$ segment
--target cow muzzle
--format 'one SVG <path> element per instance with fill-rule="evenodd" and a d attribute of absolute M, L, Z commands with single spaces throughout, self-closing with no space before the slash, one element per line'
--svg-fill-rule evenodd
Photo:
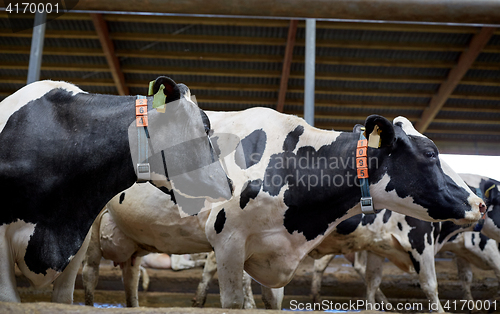
<path fill-rule="evenodd" d="M 472 210 L 468 211 L 465 211 L 465 213 L 464 218 L 455 220 L 454 223 L 460 225 L 464 225 L 476 223 L 480 219 L 482 218 L 487 209 L 487 207 L 484 202 L 483 200 L 476 196 L 469 199 L 469 203 L 471 207 Z"/>

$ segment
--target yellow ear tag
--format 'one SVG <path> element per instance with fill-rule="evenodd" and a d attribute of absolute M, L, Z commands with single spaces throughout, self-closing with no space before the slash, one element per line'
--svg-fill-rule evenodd
<path fill-rule="evenodd" d="M 166 97 L 163 91 L 165 88 L 165 87 L 162 83 L 157 93 L 154 95 L 153 102 L 153 108 L 156 108 L 158 112 L 164 113 L 165 111 L 165 105 Z"/>
<path fill-rule="evenodd" d="M 492 185 L 491 187 L 486 190 L 484 194 L 486 198 L 489 198 L 490 191 L 494 188 L 496 187 L 496 185 Z"/>
<path fill-rule="evenodd" d="M 383 131 L 379 129 L 378 125 L 375 125 L 373 130 L 371 134 L 369 135 L 368 140 L 368 147 L 377 148 L 379 148 L 381 144 L 380 133 Z"/>
<path fill-rule="evenodd" d="M 155 80 L 154 80 L 150 82 L 149 85 L 148 92 L 148 96 L 149 96 L 153 95 L 153 91 L 154 83 L 157 81 Z"/>

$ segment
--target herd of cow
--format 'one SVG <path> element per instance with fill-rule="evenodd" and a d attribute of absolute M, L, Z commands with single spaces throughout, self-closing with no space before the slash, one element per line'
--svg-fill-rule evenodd
<path fill-rule="evenodd" d="M 136 126 L 136 97 L 89 94 L 66 82 L 41 81 L 27 85 L 0 103 L 0 193 L 2 201 L 0 216 L 0 301 L 20 301 L 15 280 L 15 264 L 36 288 L 54 283 L 52 302 L 72 303 L 76 274 L 83 260 L 87 304 L 93 304 L 93 291 L 97 283 L 100 259 L 104 257 L 122 265 L 128 306 L 136 306 L 140 258 L 151 252 L 178 254 L 216 252 L 211 267 L 203 277 L 206 284 L 217 268 L 223 308 L 242 308 L 247 289 L 244 271 L 262 285 L 262 295 L 267 308 L 281 308 L 284 287 L 292 278 L 300 262 L 308 255 L 316 259 L 313 286 L 314 296 L 318 299 L 322 273 L 333 255 L 367 251 L 366 255 L 354 254 L 354 265 L 365 278 L 369 303 L 385 296 L 377 290 L 381 280 L 382 261 L 387 258 L 403 270 L 418 272 L 421 286 L 429 299 L 439 303 L 433 257 L 439 250 L 450 250 L 458 256 L 461 275 L 470 287 L 470 262 L 494 269 L 500 279 L 500 254 L 495 240 L 500 241 L 500 182 L 480 176 L 459 176 L 441 160 L 435 143 L 415 130 L 407 118 L 399 117 L 392 122 L 378 115 L 367 116 L 364 126 L 353 126 L 353 132 L 326 131 L 312 127 L 296 116 L 282 114 L 268 108 L 254 108 L 237 112 L 202 112 L 192 100 L 188 88 L 165 77 L 155 80 L 154 93 L 162 89 L 166 97 L 167 114 L 153 108 L 153 97 L 147 97 L 149 126 Z M 369 190 L 377 214 L 362 213 L 356 154 L 361 132 L 369 139 L 367 150 Z M 147 157 L 151 165 L 149 182 L 137 183 L 139 133 L 144 132 L 149 140 Z M 479 220 L 482 227 L 481 233 L 471 231 Z"/>

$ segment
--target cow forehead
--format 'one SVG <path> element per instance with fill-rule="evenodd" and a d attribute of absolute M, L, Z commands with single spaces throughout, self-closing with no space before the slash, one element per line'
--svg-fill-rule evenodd
<path fill-rule="evenodd" d="M 461 187 L 462 187 L 471 194 L 472 194 L 472 192 L 469 187 L 464 181 L 445 161 L 439 156 L 441 167 L 446 175 L 450 177 L 455 183 Z"/>
<path fill-rule="evenodd" d="M 397 116 L 393 121 L 393 124 L 397 124 L 401 126 L 402 130 L 408 135 L 410 135 L 422 137 L 427 138 L 427 137 L 423 135 L 415 129 L 413 125 L 407 118 L 401 116 Z"/>

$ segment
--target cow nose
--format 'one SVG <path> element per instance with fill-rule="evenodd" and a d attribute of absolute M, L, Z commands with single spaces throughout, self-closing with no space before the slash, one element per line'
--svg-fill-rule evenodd
<path fill-rule="evenodd" d="M 479 210 L 481 213 L 485 213 L 487 208 L 484 202 L 481 202 L 479 206 Z"/>

